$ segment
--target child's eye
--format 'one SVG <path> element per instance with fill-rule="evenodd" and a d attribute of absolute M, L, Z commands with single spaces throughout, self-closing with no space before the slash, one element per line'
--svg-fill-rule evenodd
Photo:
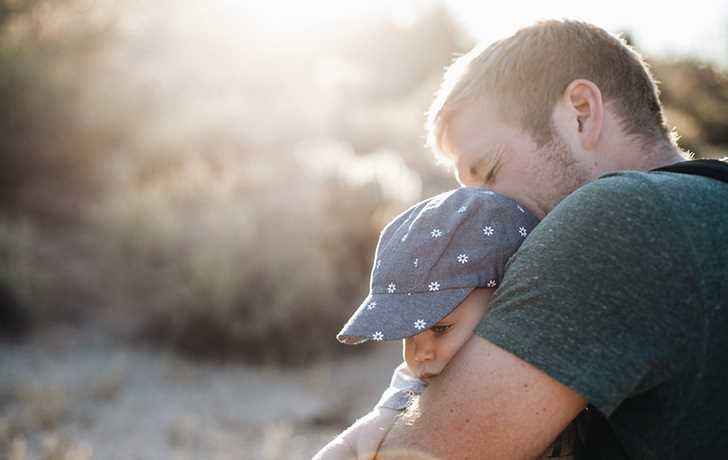
<path fill-rule="evenodd" d="M 435 325 L 431 327 L 431 329 L 434 333 L 439 334 L 443 334 L 447 332 L 452 326 L 452 324 L 447 324 L 449 325 Z"/>

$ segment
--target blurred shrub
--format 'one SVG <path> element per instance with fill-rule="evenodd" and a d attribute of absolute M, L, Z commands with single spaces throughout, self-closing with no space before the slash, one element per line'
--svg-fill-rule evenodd
<path fill-rule="evenodd" d="M 419 178 L 405 168 L 397 154 L 380 154 L 380 161 L 400 174 L 365 177 L 343 175 L 338 168 L 344 166 L 348 172 L 377 170 L 356 164 L 369 161 L 366 156 L 359 159 L 337 143 L 301 148 L 283 168 L 234 155 L 188 156 L 186 161 L 144 186 L 132 187 L 125 185 L 92 213 L 100 234 L 108 242 L 102 261 L 106 278 L 107 303 L 119 309 L 114 321 L 130 317 L 131 330 L 139 330 L 149 339 L 195 355 L 222 358 L 242 356 L 251 361 L 302 363 L 336 350 L 335 333 L 364 295 L 376 237 L 383 220 L 402 207 L 400 199 L 419 195 Z M 332 157 L 346 159 L 346 165 L 336 161 L 326 162 L 324 154 L 314 150 L 327 149 Z M 409 187 L 409 196 L 392 196 Z"/>
<path fill-rule="evenodd" d="M 97 147 L 108 143 L 113 133 L 83 121 L 82 97 L 90 66 L 112 37 L 107 21 L 91 14 L 92 10 L 77 0 L 48 1 L 44 0 L 15 0 L 0 2 L 0 96 L 4 109 L 0 113 L 0 136 L 3 140 L 3 166 L 0 170 L 0 212 L 7 216 L 24 217 L 50 224 L 66 224 L 79 221 L 81 202 L 99 191 L 98 176 L 94 173 L 98 156 Z"/>
<path fill-rule="evenodd" d="M 99 194 L 100 186 L 96 173 L 97 143 L 106 143 L 109 133 L 82 121 L 80 116 L 82 96 L 90 61 L 99 53 L 110 36 L 105 31 L 106 23 L 88 19 L 79 8 L 79 1 L 16 0 L 0 2 L 0 98 L 4 110 L 0 111 L 0 136 L 2 140 L 2 167 L 0 171 L 0 335 L 17 336 L 38 325 L 78 319 L 85 308 L 87 289 L 77 270 L 78 262 L 85 261 L 79 247 L 68 248 L 69 236 L 73 237 L 81 220 L 83 202 Z M 75 253 L 67 260 L 69 250 Z"/>
<path fill-rule="evenodd" d="M 728 154 L 728 75 L 713 65 L 693 59 L 672 60 L 664 59 L 656 62 L 654 69 L 656 76 L 661 82 L 662 100 L 665 105 L 668 122 L 675 126 L 681 138 L 680 144 L 683 148 L 693 151 L 697 157 L 722 156 Z"/>
<path fill-rule="evenodd" d="M 332 70 L 317 74 L 301 56 L 342 63 L 337 69 L 379 65 L 383 62 L 356 62 L 360 54 L 334 44 L 322 50 L 317 38 L 281 48 L 274 37 L 260 35 L 253 24 L 244 34 L 261 46 L 230 48 L 228 31 L 212 31 L 208 41 L 193 42 L 181 50 L 176 30 L 151 19 L 146 30 L 107 27 L 112 21 L 94 21 L 90 12 L 67 23 L 64 7 L 77 2 L 39 2 L 25 2 L 0 28 L 3 35 L 0 97 L 15 109 L 0 115 L 0 130 L 8 141 L 5 167 L 0 173 L 0 213 L 8 219 L 0 238 L 4 266 L 0 281 L 6 301 L 1 314 L 19 324 L 38 326 L 60 320 L 93 320 L 97 326 L 135 335 L 200 356 L 300 363 L 341 348 L 334 340 L 335 333 L 365 294 L 372 254 L 378 231 L 390 216 L 421 196 L 419 175 L 410 169 L 423 153 L 421 138 L 404 134 L 420 130 L 422 106 L 406 89 L 419 97 L 434 90 L 419 81 L 431 64 L 439 69 L 449 59 L 448 40 L 441 43 L 442 52 L 422 56 L 429 64 L 384 74 L 365 72 L 369 79 L 331 82 Z M 400 57 L 421 30 L 397 29 L 384 22 L 370 25 L 375 36 L 383 28 L 396 35 Z M 364 94 L 362 84 L 373 89 L 355 107 L 348 96 Z M 123 23 L 145 24 L 132 8 Z M 301 142 L 306 139 L 346 139 L 351 141 Z M 237 53 L 237 64 L 230 66 L 229 52 Z M 387 50 L 388 42 L 382 39 L 377 48 Z M 219 57 L 209 48 L 226 50 Z"/>
<path fill-rule="evenodd" d="M 36 282 L 37 271 L 32 269 L 29 262 L 30 242 L 27 226 L 15 225 L 5 222 L 0 225 L 0 337 L 15 338 L 27 333 L 35 318 L 31 318 L 31 309 L 27 307 L 30 300 L 27 296 Z"/>
<path fill-rule="evenodd" d="M 65 232 L 55 228 L 47 229 L 28 219 L 13 220 L 8 218 L 0 220 L 0 335 L 11 338 L 21 336 L 33 329 L 61 322 L 76 323 L 83 320 L 99 303 L 104 296 L 97 278 L 100 274 L 96 268 L 99 246 L 93 235 L 77 227 Z"/>

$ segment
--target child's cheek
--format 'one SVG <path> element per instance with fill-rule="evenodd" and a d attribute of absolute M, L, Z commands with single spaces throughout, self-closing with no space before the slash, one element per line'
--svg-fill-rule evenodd
<path fill-rule="evenodd" d="M 414 374 L 416 369 L 415 365 L 414 354 L 414 349 L 413 342 L 410 338 L 406 338 L 402 340 L 403 350 L 403 358 L 410 372 Z"/>
<path fill-rule="evenodd" d="M 451 336 L 447 342 L 448 343 L 443 343 L 443 356 L 447 358 L 448 363 L 457 353 L 464 345 L 467 341 L 474 333 L 470 332 L 468 333 L 462 333 Z"/>

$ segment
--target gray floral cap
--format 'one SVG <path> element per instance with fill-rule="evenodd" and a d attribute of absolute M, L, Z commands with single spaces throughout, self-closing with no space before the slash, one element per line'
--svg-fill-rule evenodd
<path fill-rule="evenodd" d="M 381 232 L 375 255 L 370 284 L 370 293 L 337 335 L 338 341 L 348 344 L 357 344 L 368 341 L 394 340 L 418 334 L 441 320 L 463 301 L 472 290 L 479 287 L 496 288 L 503 276 L 506 263 L 538 222 L 537 218 L 512 199 L 484 188 L 463 187 L 432 197 L 413 206 L 392 220 Z"/>

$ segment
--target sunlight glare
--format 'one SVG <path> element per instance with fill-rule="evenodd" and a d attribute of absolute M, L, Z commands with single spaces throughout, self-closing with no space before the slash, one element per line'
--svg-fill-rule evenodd
<path fill-rule="evenodd" d="M 673 6 L 666 2 L 649 1 L 615 0 L 611 2 L 593 2 L 573 0 L 553 0 L 548 2 L 529 0 L 515 2 L 495 3 L 472 0 L 445 0 L 446 5 L 476 39 L 489 42 L 511 34 L 519 28 L 533 23 L 539 20 L 568 18 L 584 20 L 601 26 L 613 33 L 628 32 L 632 35 L 639 47 L 649 53 L 686 55 L 694 53 L 725 62 L 728 45 L 728 34 L 725 26 L 728 22 L 728 4 L 721 0 L 693 0 L 688 8 Z"/>
<path fill-rule="evenodd" d="M 311 0 L 304 2 L 285 0 L 258 0 L 242 3 L 235 0 L 223 0 L 226 9 L 242 14 L 250 15 L 266 27 L 276 31 L 309 29 L 323 24 L 332 23 L 338 20 L 345 19 L 370 16 L 374 14 L 381 14 L 386 11 L 385 6 L 387 2 L 379 0 L 364 2 L 352 2 L 329 0 Z"/>

